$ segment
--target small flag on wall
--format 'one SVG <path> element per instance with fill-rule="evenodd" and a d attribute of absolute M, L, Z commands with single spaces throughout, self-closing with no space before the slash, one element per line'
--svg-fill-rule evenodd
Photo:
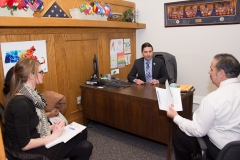
<path fill-rule="evenodd" d="M 41 14 L 40 17 L 44 17 L 59 18 L 71 18 L 71 17 L 59 4 L 55 1 L 51 1 L 47 8 L 46 6 L 45 8 Z"/>

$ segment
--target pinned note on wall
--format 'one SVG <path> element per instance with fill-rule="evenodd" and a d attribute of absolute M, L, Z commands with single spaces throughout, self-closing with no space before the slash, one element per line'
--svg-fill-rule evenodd
<path fill-rule="evenodd" d="M 131 54 L 126 54 L 125 57 L 125 61 L 126 65 L 130 65 L 131 63 Z"/>
<path fill-rule="evenodd" d="M 123 44 L 124 50 L 125 55 L 127 53 L 131 53 L 131 47 L 130 38 L 126 38 L 128 39 L 124 39 L 124 46 Z"/>
<path fill-rule="evenodd" d="M 110 42 L 110 67 L 111 69 L 116 68 L 121 68 L 125 66 L 124 62 L 122 61 L 121 57 L 122 53 L 124 56 L 123 49 L 123 39 L 111 39 Z M 123 59 L 124 61 L 124 57 L 123 55 Z"/>

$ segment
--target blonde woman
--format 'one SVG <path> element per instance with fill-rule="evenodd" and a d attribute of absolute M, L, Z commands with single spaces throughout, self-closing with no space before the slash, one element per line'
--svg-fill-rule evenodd
<path fill-rule="evenodd" d="M 44 145 L 54 140 L 60 136 L 64 128 L 64 122 L 59 121 L 51 126 L 49 126 L 44 110 L 46 103 L 42 97 L 35 89 L 37 85 L 43 83 L 43 79 L 44 73 L 38 61 L 28 58 L 25 59 L 20 59 L 15 65 L 11 81 L 10 97 L 4 114 L 5 126 L 6 135 L 11 143 L 12 148 L 18 151 L 37 154 L 43 155 L 51 160 L 60 160 L 65 158 L 69 158 L 75 160 L 88 160 L 91 155 L 92 150 L 93 146 L 87 139 L 87 129 L 70 140 L 66 143 L 61 143 L 48 149 Z"/>

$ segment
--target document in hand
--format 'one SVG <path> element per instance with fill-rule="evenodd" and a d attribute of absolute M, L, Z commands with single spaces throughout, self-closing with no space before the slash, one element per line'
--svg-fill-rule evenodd
<path fill-rule="evenodd" d="M 65 143 L 75 136 L 79 133 L 83 131 L 86 127 L 87 126 L 84 126 L 75 122 L 72 122 L 72 123 L 66 126 L 65 127 L 62 133 L 58 138 L 51 142 L 45 145 L 46 148 L 49 148 L 59 143 L 63 142 Z"/>
<path fill-rule="evenodd" d="M 177 111 L 182 111 L 182 103 L 181 99 L 180 88 L 175 88 L 169 87 L 168 79 L 167 81 L 166 79 L 165 85 L 166 89 L 161 89 L 163 88 L 156 87 L 156 92 L 158 100 L 159 108 L 161 110 L 163 110 L 168 111 L 171 104 L 174 104 L 174 110 Z"/>

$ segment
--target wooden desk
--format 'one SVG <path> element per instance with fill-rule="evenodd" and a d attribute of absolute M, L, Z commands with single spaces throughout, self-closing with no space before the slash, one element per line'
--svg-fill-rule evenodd
<path fill-rule="evenodd" d="M 159 142 L 163 143 L 168 145 L 167 158 L 169 160 L 171 156 L 172 138 L 172 132 L 173 124 L 172 119 L 168 118 L 165 111 L 159 110 L 155 87 L 156 86 L 164 88 L 164 85 L 156 85 L 147 84 L 143 85 L 134 85 L 133 87 L 114 89 L 100 89 L 95 86 L 82 85 L 81 89 L 83 116 L 86 120 L 91 120 L 125 131 Z M 188 92 L 190 93 L 182 95 L 183 111 L 178 113 L 184 117 L 191 119 L 192 115 L 193 96 L 193 92 Z"/>

